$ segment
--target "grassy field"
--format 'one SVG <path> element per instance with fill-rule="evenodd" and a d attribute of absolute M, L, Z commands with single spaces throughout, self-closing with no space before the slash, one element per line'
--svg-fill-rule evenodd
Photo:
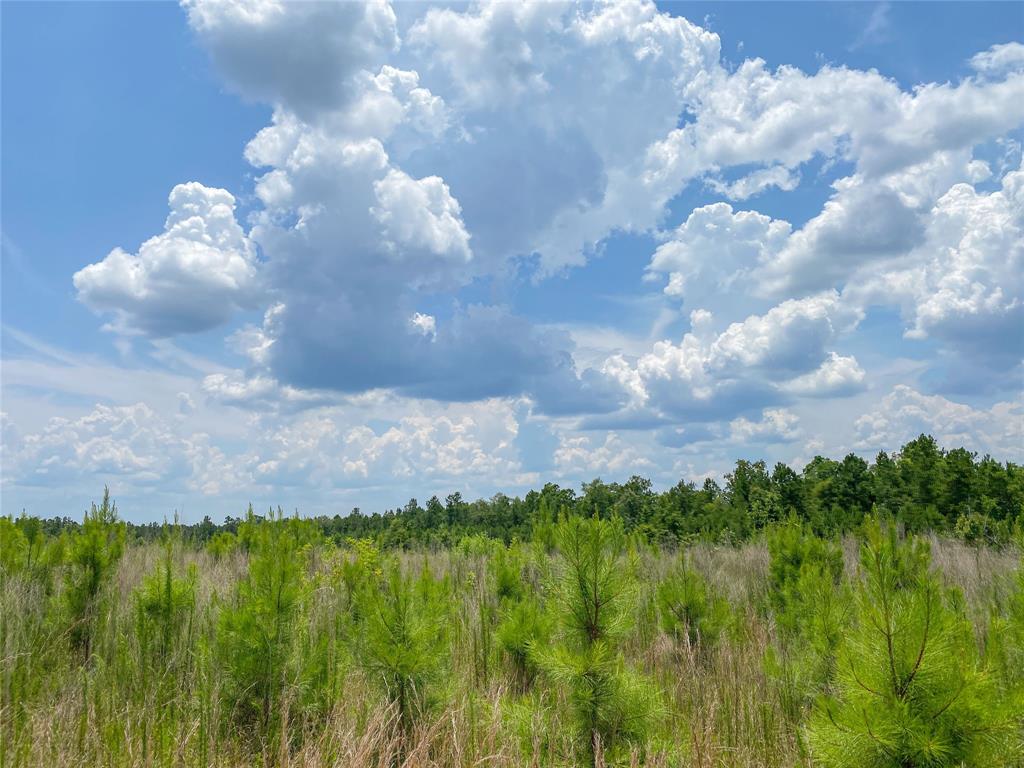
<path fill-rule="evenodd" d="M 663 551 L 637 542 L 612 522 L 570 521 L 513 546 L 475 536 L 446 551 L 387 553 L 365 540 L 335 545 L 295 519 L 251 524 L 200 549 L 169 535 L 163 544 L 126 544 L 115 520 L 101 516 L 72 538 L 15 542 L 8 520 L 2 585 L 0 751 L 2 766 L 432 766 L 647 765 L 655 766 L 1020 765 L 1023 610 L 1019 549 L 976 547 L 934 536 L 896 542 L 882 526 L 865 538 L 826 542 L 790 523 L 739 547 L 695 543 L 682 551 Z"/>

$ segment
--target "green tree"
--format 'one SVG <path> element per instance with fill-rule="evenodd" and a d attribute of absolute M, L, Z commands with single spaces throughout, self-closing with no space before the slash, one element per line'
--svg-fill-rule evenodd
<path fill-rule="evenodd" d="M 407 738 L 420 715 L 429 709 L 432 702 L 432 687 L 440 680 L 447 649 L 447 620 L 448 595 L 444 583 L 434 578 L 426 566 L 417 579 L 402 573 L 400 566 L 393 561 L 386 564 L 382 574 L 362 583 L 357 592 L 357 604 L 361 619 L 356 636 L 356 654 L 367 675 L 381 686 L 389 703 L 394 709 L 403 739 Z"/>
<path fill-rule="evenodd" d="M 843 569 L 842 553 L 837 543 L 820 537 L 795 518 L 768 530 L 767 540 L 769 552 L 769 600 L 778 628 L 778 652 L 771 647 L 765 657 L 768 673 L 780 682 L 784 710 L 794 722 L 801 718 L 805 708 L 819 691 L 831 681 L 835 671 L 836 651 L 848 619 L 849 589 L 842 581 Z"/>
<path fill-rule="evenodd" d="M 194 608 L 197 573 L 194 564 L 184 577 L 175 575 L 175 548 L 180 545 L 180 533 L 165 525 L 163 547 L 163 556 L 157 568 L 145 577 L 135 596 L 138 613 L 139 637 L 144 649 L 152 648 L 159 663 L 165 666 L 180 637 L 191 631 L 191 615 Z"/>
<path fill-rule="evenodd" d="M 264 521 L 250 516 L 239 532 L 239 540 L 247 542 L 249 549 L 248 572 L 237 586 L 233 599 L 220 613 L 219 638 L 220 660 L 227 678 L 224 688 L 225 699 L 241 723 L 255 726 L 255 733 L 273 739 L 278 733 L 276 716 L 283 691 L 295 674 L 292 656 L 292 646 L 306 588 L 303 572 L 307 557 L 307 545 L 314 537 L 309 522 L 296 519 L 285 519 L 279 514 Z"/>
<path fill-rule="evenodd" d="M 688 564 L 681 556 L 676 565 L 657 589 L 657 600 L 662 628 L 670 637 L 691 647 L 707 650 L 715 645 L 721 632 L 728 622 L 729 610 L 727 600 L 715 594 L 704 578 Z"/>
<path fill-rule="evenodd" d="M 79 532 L 70 539 L 68 554 L 68 565 L 64 595 L 71 619 L 71 635 L 73 642 L 82 649 L 87 660 L 91 654 L 94 625 L 103 586 L 109 581 L 124 551 L 126 533 L 124 524 L 119 520 L 116 505 L 110 497 L 109 488 L 105 487 L 102 501 L 99 507 L 94 503 L 86 514 Z"/>
<path fill-rule="evenodd" d="M 627 667 L 621 652 L 621 644 L 630 627 L 636 603 L 636 585 L 631 564 L 627 562 L 628 544 L 622 521 L 616 518 L 609 519 L 572 517 L 560 523 L 558 534 L 558 544 L 562 562 L 562 576 L 556 590 L 560 598 L 561 642 L 552 649 L 534 648 L 541 667 L 551 680 L 568 691 L 575 721 L 579 756 L 589 765 L 598 766 L 604 760 L 617 761 L 625 758 L 630 750 L 643 748 L 648 736 L 653 716 L 659 705 L 656 693 L 646 678 Z"/>
<path fill-rule="evenodd" d="M 821 697 L 809 727 L 809 742 L 815 757 L 823 766 L 853 768 L 939 768 L 959 766 L 1008 765 L 1019 752 L 1019 733 L 993 678 L 981 664 L 969 623 L 951 608 L 935 576 L 929 570 L 929 547 L 921 540 L 900 541 L 893 526 L 868 521 L 861 550 L 862 579 L 856 585 L 855 622 L 842 641 L 834 694 Z"/>

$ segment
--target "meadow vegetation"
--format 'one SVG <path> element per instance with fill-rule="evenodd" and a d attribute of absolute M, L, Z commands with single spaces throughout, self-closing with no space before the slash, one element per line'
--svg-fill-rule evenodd
<path fill-rule="evenodd" d="M 1019 467 L 940 448 L 923 436 L 890 458 L 883 453 L 873 464 L 817 459 L 802 472 L 741 461 L 724 486 L 681 484 L 659 495 L 635 478 L 625 484 L 588 483 L 580 495 L 551 485 L 524 498 L 438 504 L 389 515 L 313 519 L 250 512 L 223 525 L 130 526 L 121 520 L 109 492 L 77 523 L 0 516 L 0 766 L 633 766 L 808 766 L 872 768 L 1024 767 L 1024 574 L 1021 563 L 1024 485 Z M 472 515 L 498 505 L 507 517 Z"/>

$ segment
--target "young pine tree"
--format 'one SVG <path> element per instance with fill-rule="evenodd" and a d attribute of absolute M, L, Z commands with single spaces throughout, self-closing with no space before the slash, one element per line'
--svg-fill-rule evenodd
<path fill-rule="evenodd" d="M 159 667 L 169 667 L 168 662 L 183 635 L 187 635 L 191 629 L 191 616 L 195 602 L 195 587 L 197 572 L 194 564 L 184 576 L 175 575 L 175 552 L 180 543 L 180 532 L 165 525 L 162 536 L 163 556 L 157 568 L 145 577 L 135 596 L 138 620 L 138 636 L 143 647 L 144 655 L 151 657 Z"/>
<path fill-rule="evenodd" d="M 800 721 L 806 708 L 834 677 L 837 647 L 849 619 L 850 589 L 843 579 L 843 557 L 838 543 L 820 537 L 794 517 L 768 529 L 767 540 L 770 558 L 769 571 L 769 601 L 778 629 L 778 648 L 769 648 L 766 657 L 767 673 L 778 681 L 784 710 L 793 721 Z"/>
<path fill-rule="evenodd" d="M 90 656 L 95 620 L 102 587 L 111 577 L 124 551 L 126 533 L 124 524 L 118 520 L 116 504 L 111 500 L 109 490 L 105 488 L 101 505 L 97 507 L 94 502 L 86 514 L 80 531 L 71 538 L 67 555 L 68 565 L 64 594 L 71 622 L 71 637 L 74 643 L 82 649 L 87 661 Z"/>
<path fill-rule="evenodd" d="M 660 706 L 656 692 L 646 679 L 626 666 L 621 651 L 621 644 L 630 629 L 636 606 L 636 585 L 627 558 L 628 544 L 621 520 L 572 517 L 559 524 L 557 539 L 563 570 L 558 590 L 560 597 L 561 642 L 551 650 L 533 647 L 542 668 L 551 681 L 567 689 L 576 725 L 578 754 L 585 764 L 594 766 L 626 759 L 631 751 L 641 751 L 648 740 L 653 716 Z"/>
<path fill-rule="evenodd" d="M 680 558 L 675 567 L 657 587 L 657 603 L 663 631 L 679 643 L 688 648 L 710 649 L 715 645 L 721 632 L 728 622 L 729 612 L 728 603 L 714 592 L 705 579 L 687 563 L 684 558 Z"/>
<path fill-rule="evenodd" d="M 1020 751 L 1019 712 L 1014 713 L 980 660 L 971 628 L 965 618 L 951 608 L 934 574 L 929 571 L 930 554 L 924 540 L 900 541 L 894 527 L 867 520 L 861 552 L 862 579 L 856 585 L 853 627 L 845 633 L 841 646 L 834 695 L 821 697 L 809 727 L 809 742 L 817 762 L 829 768 L 942 768 L 1015 765 Z"/>
<path fill-rule="evenodd" d="M 237 721 L 255 726 L 258 733 L 273 738 L 276 734 L 278 705 L 294 671 L 292 655 L 293 639 L 300 616 L 306 585 L 303 575 L 308 545 L 313 535 L 310 522 L 297 519 L 285 519 L 279 514 L 261 522 L 251 517 L 245 524 L 245 538 L 249 551 L 248 573 L 237 586 L 233 601 L 221 610 L 219 631 L 219 659 L 226 673 L 225 701 L 231 708 Z"/>
<path fill-rule="evenodd" d="M 446 614 L 449 599 L 444 583 L 435 579 L 426 567 L 417 579 L 402 573 L 399 565 L 391 561 L 384 570 L 361 582 L 355 595 L 359 622 L 356 634 L 356 655 L 368 676 L 380 684 L 390 705 L 394 707 L 401 735 L 406 739 L 420 716 L 432 703 L 432 689 L 441 676 L 447 649 Z"/>

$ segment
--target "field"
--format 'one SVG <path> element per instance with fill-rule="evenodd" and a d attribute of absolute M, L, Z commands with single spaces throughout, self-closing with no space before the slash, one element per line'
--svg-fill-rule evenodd
<path fill-rule="evenodd" d="M 1020 766 L 1024 597 L 1018 546 L 978 546 L 930 534 L 907 538 L 872 518 L 841 538 L 819 538 L 797 520 L 773 524 L 740 545 L 693 542 L 681 547 L 652 546 L 613 519 L 574 517 L 536 527 L 530 540 L 510 544 L 474 534 L 445 549 L 382 550 L 369 539 L 333 541 L 308 520 L 255 517 L 200 546 L 169 526 L 156 542 L 129 541 L 106 500 L 77 531 L 59 536 L 24 535 L 25 521 L 2 520 L 0 763 L 4 766 L 520 766 L 533 765 L 768 766 Z"/>

